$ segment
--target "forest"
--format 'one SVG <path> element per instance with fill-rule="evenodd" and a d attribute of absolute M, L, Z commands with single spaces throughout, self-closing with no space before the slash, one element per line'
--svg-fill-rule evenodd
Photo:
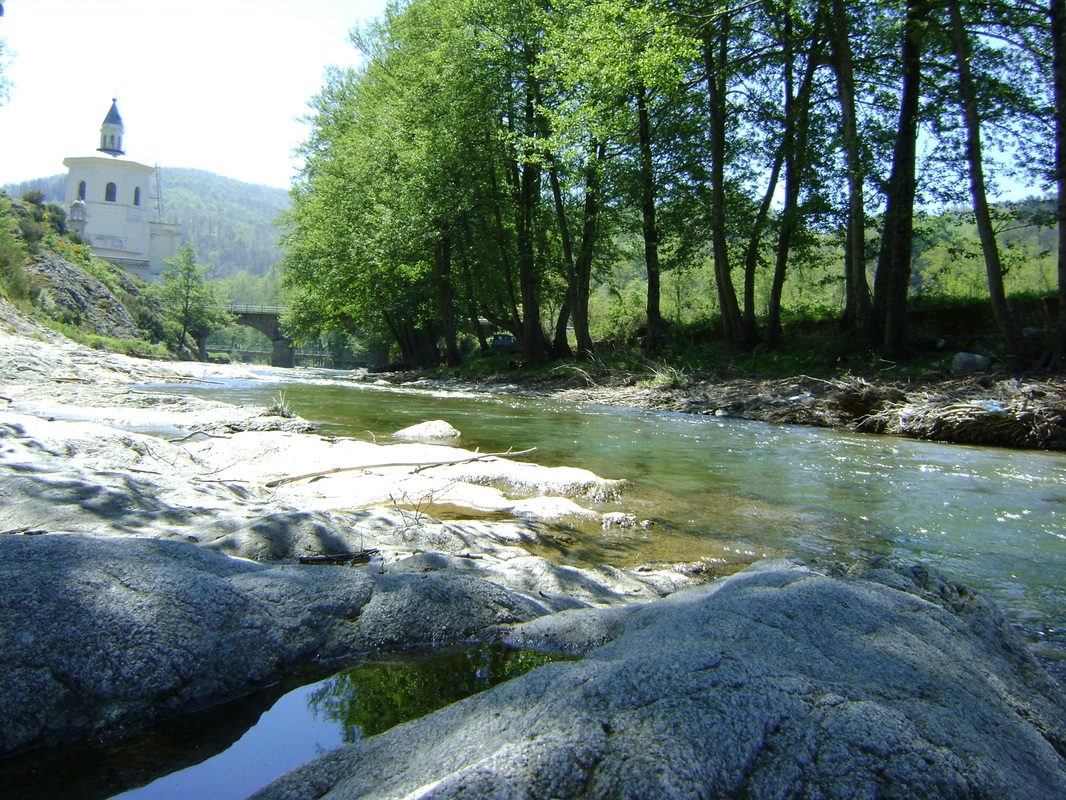
<path fill-rule="evenodd" d="M 1063 299 L 1066 150 L 1066 69 L 1063 59 L 1065 0 L 1039 4 L 1025 0 L 760 0 L 734 3 L 643 0 L 407 0 L 350 35 L 365 58 L 358 69 L 332 69 L 312 106 L 311 128 L 286 220 L 284 278 L 291 301 L 289 323 L 302 339 L 347 332 L 393 344 L 405 364 L 460 363 L 466 341 L 488 353 L 493 330 L 512 333 L 530 365 L 568 356 L 593 357 L 617 331 L 628 329 L 649 356 L 667 352 L 695 329 L 705 330 L 736 352 L 780 347 L 795 317 L 830 315 L 856 348 L 898 358 L 913 348 L 908 321 L 918 298 L 964 294 L 988 304 L 1004 353 L 1021 366 L 1058 364 L 1066 325 L 1035 339 L 1012 310 L 1021 294 Z M 1011 186 L 1034 187 L 1026 202 L 997 201 Z"/>

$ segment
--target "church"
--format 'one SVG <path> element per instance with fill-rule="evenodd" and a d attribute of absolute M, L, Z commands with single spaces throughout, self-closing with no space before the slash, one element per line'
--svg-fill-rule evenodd
<path fill-rule="evenodd" d="M 68 169 L 65 187 L 65 206 L 68 211 L 69 226 L 90 246 L 94 255 L 106 260 L 147 281 L 156 280 L 166 267 L 163 262 L 179 249 L 181 237 L 181 225 L 161 221 L 149 202 L 149 188 L 156 169 L 124 157 L 124 127 L 115 99 L 101 126 L 99 145 L 94 155 L 65 158 L 63 164 Z"/>

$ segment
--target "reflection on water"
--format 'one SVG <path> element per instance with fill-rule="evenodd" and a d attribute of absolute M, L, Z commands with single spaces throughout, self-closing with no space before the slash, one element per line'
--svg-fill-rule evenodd
<path fill-rule="evenodd" d="M 346 670 L 321 683 L 308 696 L 307 705 L 315 713 L 340 725 L 345 743 L 381 733 L 398 724 L 417 718 L 545 664 L 560 660 L 561 656 L 526 650 L 518 650 L 495 644 L 477 646 L 416 659 L 408 657 L 387 661 L 376 661 Z"/>
<path fill-rule="evenodd" d="M 190 798 L 241 800 L 283 774 L 344 743 L 375 735 L 403 722 L 414 719 L 548 663 L 566 657 L 511 648 L 502 645 L 477 643 L 452 648 L 405 652 L 353 665 L 330 678 L 301 686 L 275 687 L 238 700 L 224 707 L 159 726 L 131 740 L 113 742 L 101 747 L 41 753 L 0 762 L 0 797 L 10 800 L 186 800 Z"/>

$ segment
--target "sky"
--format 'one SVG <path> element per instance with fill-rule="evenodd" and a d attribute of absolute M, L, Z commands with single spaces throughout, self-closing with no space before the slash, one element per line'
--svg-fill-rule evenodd
<path fill-rule="evenodd" d="M 7 101 L 0 105 L 0 185 L 65 173 L 63 158 L 95 154 L 101 125 L 115 97 L 124 123 L 126 157 L 155 167 L 199 168 L 246 182 L 288 188 L 300 162 L 293 152 L 307 137 L 310 129 L 300 119 L 309 113 L 308 102 L 322 89 L 327 66 L 357 66 L 360 54 L 347 42 L 349 29 L 383 14 L 384 0 L 68 0 L 3 0 L 0 37 L 5 39 L 3 73 L 10 84 Z"/>

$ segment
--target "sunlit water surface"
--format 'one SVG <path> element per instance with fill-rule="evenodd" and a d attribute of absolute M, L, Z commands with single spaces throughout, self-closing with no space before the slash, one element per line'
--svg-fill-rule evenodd
<path fill-rule="evenodd" d="M 236 381 L 180 387 L 180 391 L 234 403 L 269 405 L 281 400 L 296 413 L 317 423 L 321 433 L 387 441 L 389 433 L 418 422 L 443 418 L 463 433 L 459 446 L 486 452 L 537 448 L 529 458 L 541 464 L 578 466 L 631 483 L 620 502 L 599 509 L 625 511 L 655 523 L 644 530 L 604 531 L 597 526 L 567 527 L 542 553 L 559 561 L 630 566 L 649 562 L 701 560 L 724 574 L 762 557 L 784 555 L 852 561 L 876 555 L 927 563 L 992 597 L 1054 671 L 1063 677 L 1066 652 L 1066 455 L 947 445 L 708 417 L 568 405 L 547 399 L 363 385 L 340 373 L 294 370 L 283 382 Z M 141 788 L 117 795 L 101 786 L 78 793 L 44 790 L 20 796 L 173 800 L 190 797 L 239 798 L 324 751 L 364 734 L 366 721 L 393 713 L 382 706 L 405 685 L 428 687 L 397 719 L 413 717 L 489 685 L 485 676 L 509 677 L 511 667 L 488 668 L 485 654 L 466 654 L 466 672 L 450 662 L 441 670 L 424 659 L 387 667 L 394 672 L 348 672 L 280 696 L 261 698 L 265 711 L 257 723 L 238 724 L 233 744 L 219 745 L 195 767 L 152 768 L 164 777 L 151 782 L 122 779 Z M 443 686 L 405 671 L 414 668 L 446 676 Z M 155 742 L 141 748 L 147 758 L 161 747 Z M 129 752 L 110 756 L 117 764 L 130 762 Z"/>
<path fill-rule="evenodd" d="M 463 433 L 459 446 L 486 451 L 538 448 L 529 458 L 541 464 L 581 466 L 608 478 L 627 479 L 631 485 L 620 502 L 600 509 L 632 512 L 657 524 L 639 533 L 580 529 L 552 557 L 572 562 L 605 562 L 624 567 L 651 561 L 724 561 L 726 572 L 760 557 L 781 555 L 849 559 L 883 555 L 906 561 L 921 560 L 993 597 L 1033 641 L 1066 642 L 1066 454 L 932 443 L 795 426 L 780 426 L 722 418 L 567 404 L 548 399 L 375 386 L 346 381 L 340 376 L 275 384 L 240 382 L 194 388 L 195 393 L 230 402 L 269 405 L 281 398 L 293 412 L 316 422 L 321 433 L 382 440 L 398 429 L 430 419 L 443 419 Z"/>

